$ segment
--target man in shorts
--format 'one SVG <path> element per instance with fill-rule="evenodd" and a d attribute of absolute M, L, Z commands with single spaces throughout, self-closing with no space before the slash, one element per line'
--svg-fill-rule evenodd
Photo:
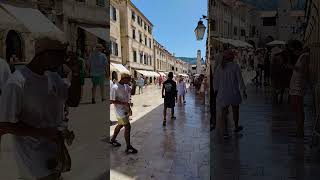
<path fill-rule="evenodd" d="M 95 50 L 92 54 L 89 59 L 89 65 L 90 73 L 92 80 L 93 87 L 92 88 L 92 104 L 94 104 L 96 103 L 95 99 L 96 95 L 96 89 L 98 85 L 100 88 L 100 90 L 102 101 L 105 101 L 105 93 L 104 88 L 105 84 L 104 84 L 106 72 L 107 62 L 108 64 L 107 59 L 104 53 L 103 52 L 104 48 L 101 44 L 97 44 Z"/>
<path fill-rule="evenodd" d="M 132 106 L 132 103 L 128 103 L 130 102 L 130 96 L 128 92 L 127 86 L 131 80 L 131 76 L 128 74 L 123 73 L 125 74 L 121 74 L 121 80 L 114 85 L 110 91 L 110 104 L 114 104 L 116 115 L 118 121 L 118 125 L 116 127 L 114 131 L 114 133 L 110 141 L 110 145 L 111 143 L 114 147 L 118 147 L 122 145 L 120 143 L 116 141 L 116 138 L 122 128 L 125 127 L 124 135 L 127 146 L 126 151 L 126 153 L 131 154 L 135 154 L 138 152 L 131 144 L 130 140 L 131 126 L 129 121 L 130 111 L 130 106 Z"/>
<path fill-rule="evenodd" d="M 162 98 L 164 98 L 164 103 L 163 120 L 163 126 L 166 126 L 166 122 L 167 108 L 171 108 L 171 119 L 176 119 L 176 117 L 174 115 L 174 111 L 175 103 L 177 100 L 177 86 L 175 81 L 173 81 L 173 73 L 171 72 L 169 72 L 168 76 L 168 80 L 167 80 L 163 83 L 162 92 Z"/>

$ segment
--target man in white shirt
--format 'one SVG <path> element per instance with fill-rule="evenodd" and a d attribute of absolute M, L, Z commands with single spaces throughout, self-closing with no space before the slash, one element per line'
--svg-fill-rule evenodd
<path fill-rule="evenodd" d="M 10 66 L 9 65 L 4 59 L 0 58 L 0 97 L 2 93 L 2 90 L 4 86 L 6 83 L 6 82 L 11 74 Z"/>
<path fill-rule="evenodd" d="M 112 87 L 110 91 L 110 98 L 111 104 L 114 104 L 116 115 L 118 121 L 118 125 L 116 127 L 114 131 L 114 134 L 111 139 L 109 143 L 116 147 L 118 147 L 122 145 L 116 141 L 116 138 L 122 128 L 125 127 L 125 129 L 124 134 L 127 146 L 126 153 L 131 154 L 136 154 L 138 151 L 134 148 L 133 148 L 131 144 L 130 139 L 131 126 L 129 121 L 130 111 L 130 106 L 132 106 L 132 103 L 130 103 L 130 96 L 128 92 L 129 92 L 128 85 L 131 80 L 131 76 L 128 74 L 123 73 L 125 74 L 121 74 L 121 80 L 113 86 Z"/>
<path fill-rule="evenodd" d="M 16 71 L 8 80 L 6 85 L 3 89 L 3 92 L 0 101 L 0 136 L 6 134 L 10 134 L 14 135 L 16 158 L 20 173 L 21 179 L 44 180 L 58 180 L 63 170 L 58 167 L 60 151 L 63 143 L 61 128 L 65 129 L 63 120 L 64 114 L 63 108 L 68 95 L 68 88 L 71 83 L 65 83 L 57 73 L 49 71 L 63 64 L 65 57 L 65 48 L 63 44 L 57 41 L 46 38 L 38 40 L 36 44 L 36 55 L 26 67 Z"/>

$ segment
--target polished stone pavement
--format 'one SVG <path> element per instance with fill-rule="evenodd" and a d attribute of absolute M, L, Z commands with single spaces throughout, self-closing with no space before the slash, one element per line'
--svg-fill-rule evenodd
<path fill-rule="evenodd" d="M 211 132 L 211 180 L 320 180 L 320 153 L 317 148 L 310 148 L 313 117 L 311 109 L 311 97 L 307 96 L 305 99 L 306 118 L 305 123 L 305 138 L 300 140 L 293 137 L 295 130 L 295 124 L 294 115 L 290 112 L 290 108 L 288 104 L 278 105 L 272 105 L 270 88 L 264 88 L 262 89 L 256 88 L 249 84 L 248 87 L 248 100 L 243 103 L 240 107 L 240 122 L 245 128 L 241 135 L 233 135 L 231 139 L 218 143 L 214 137 L 215 132 Z M 233 124 L 230 120 L 230 125 L 233 126 Z M 233 119 L 229 116 L 229 120 Z"/>
<path fill-rule="evenodd" d="M 118 140 L 123 145 L 119 148 L 111 148 L 110 157 L 110 172 L 111 180 L 127 180 L 131 179 L 140 180 L 209 180 L 210 173 L 209 164 L 209 118 L 208 109 L 203 105 L 203 101 L 193 93 L 187 93 L 187 105 L 176 106 L 176 120 L 168 120 L 166 127 L 162 127 L 162 114 L 163 106 L 160 105 L 147 114 L 133 122 L 132 123 L 132 144 L 140 151 L 135 155 L 125 155 L 125 144 L 122 131 L 120 132 Z M 151 98 L 161 98 L 160 91 L 155 91 Z"/>

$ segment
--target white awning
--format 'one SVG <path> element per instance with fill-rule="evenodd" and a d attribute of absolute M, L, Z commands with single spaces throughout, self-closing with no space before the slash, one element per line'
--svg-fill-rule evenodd
<path fill-rule="evenodd" d="M 137 71 L 137 72 L 144 75 L 144 76 L 151 77 L 158 77 L 161 76 L 157 73 L 152 71 L 138 70 Z"/>
<path fill-rule="evenodd" d="M 111 68 L 113 67 L 114 68 L 119 72 L 122 73 L 126 73 L 130 74 L 130 71 L 125 67 L 121 64 L 113 63 L 110 64 Z"/>
<path fill-rule="evenodd" d="M 184 77 L 188 77 L 188 75 L 186 74 L 179 74 L 179 75 Z"/>
<path fill-rule="evenodd" d="M 97 37 L 108 42 L 109 40 L 107 33 L 107 29 L 106 28 L 96 27 L 90 27 L 80 26 L 81 28 Z"/>
<path fill-rule="evenodd" d="M 23 25 L 32 35 L 35 39 L 42 37 L 49 37 L 49 38 L 58 40 L 64 42 L 66 41 L 64 32 L 62 31 L 55 25 L 44 15 L 38 10 L 37 9 L 29 8 L 18 7 L 3 3 L 0 3 L 0 7 L 17 20 L 18 23 Z"/>
<path fill-rule="evenodd" d="M 166 76 L 166 74 L 162 72 L 157 72 L 162 76 Z"/>

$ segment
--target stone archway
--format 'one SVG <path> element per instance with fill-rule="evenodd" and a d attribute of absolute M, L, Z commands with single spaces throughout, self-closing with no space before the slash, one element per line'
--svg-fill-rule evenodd
<path fill-rule="evenodd" d="M 10 30 L 7 34 L 5 42 L 6 46 L 6 55 L 5 57 L 8 63 L 11 57 L 11 56 L 15 54 L 17 58 L 21 61 L 22 61 L 23 55 L 23 50 L 22 39 L 20 35 L 15 31 L 14 30 Z"/>

